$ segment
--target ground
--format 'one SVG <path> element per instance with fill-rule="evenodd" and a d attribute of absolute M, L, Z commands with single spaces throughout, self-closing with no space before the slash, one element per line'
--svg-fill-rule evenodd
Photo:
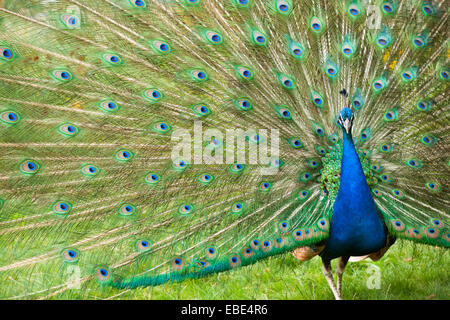
<path fill-rule="evenodd" d="M 116 299 L 269 299 L 333 299 L 333 295 L 322 274 L 320 258 L 316 257 L 309 261 L 299 262 L 290 254 L 270 258 L 255 265 L 204 278 L 177 283 L 168 284 L 152 288 L 143 288 L 132 290 L 117 290 L 111 298 Z M 349 263 L 343 278 L 343 299 L 385 299 L 389 300 L 406 299 L 450 299 L 450 270 L 448 266 L 450 255 L 447 249 L 414 244 L 403 241 L 397 241 L 380 261 L 374 262 L 368 259 L 362 261 Z M 90 299 L 101 298 L 102 294 L 97 294 L 92 290 Z"/>

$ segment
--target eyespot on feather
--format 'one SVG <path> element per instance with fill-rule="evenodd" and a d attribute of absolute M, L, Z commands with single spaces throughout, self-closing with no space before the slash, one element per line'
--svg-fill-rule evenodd
<path fill-rule="evenodd" d="M 318 221 L 317 226 L 318 226 L 320 230 L 324 231 L 328 231 L 329 229 L 329 224 L 328 219 L 323 218 Z"/>
<path fill-rule="evenodd" d="M 266 46 L 267 44 L 267 36 L 262 32 L 256 29 L 252 29 L 250 34 L 250 38 L 252 43 L 258 46 Z"/>
<path fill-rule="evenodd" d="M 153 186 L 159 183 L 161 179 L 161 176 L 153 172 L 149 172 L 151 173 L 146 174 L 145 178 L 145 182 L 149 185 Z"/>
<path fill-rule="evenodd" d="M 125 162 L 129 161 L 134 158 L 134 153 L 131 152 L 131 151 L 124 149 L 123 149 L 116 152 L 115 157 L 116 160 L 120 162 Z"/>
<path fill-rule="evenodd" d="M 274 247 L 276 248 L 280 248 L 284 247 L 287 243 L 287 241 L 285 237 L 278 237 L 280 238 L 276 238 L 274 242 Z"/>
<path fill-rule="evenodd" d="M 104 53 L 102 56 L 102 58 L 107 64 L 115 66 L 123 64 L 122 63 L 122 59 L 117 54 L 113 53 Z"/>
<path fill-rule="evenodd" d="M 292 235 L 295 241 L 300 241 L 304 240 L 306 235 L 304 231 L 305 230 L 298 229 L 294 231 L 293 231 Z"/>
<path fill-rule="evenodd" d="M 129 1 L 133 8 L 141 9 L 145 9 L 147 6 L 147 5 L 145 0 L 129 0 Z"/>
<path fill-rule="evenodd" d="M 245 165 L 243 164 L 236 163 L 238 164 L 234 164 L 230 166 L 230 171 L 233 173 L 239 174 L 243 172 L 245 168 Z"/>
<path fill-rule="evenodd" d="M 426 237 L 430 239 L 434 239 L 438 238 L 440 233 L 439 230 L 439 229 L 432 227 L 425 227 L 423 231 Z"/>
<path fill-rule="evenodd" d="M 350 18 L 354 20 L 361 16 L 363 9 L 357 2 L 352 2 L 347 8 L 347 13 L 349 14 Z"/>
<path fill-rule="evenodd" d="M 316 34 L 320 34 L 323 32 L 324 28 L 324 24 L 320 18 L 318 17 L 312 17 L 309 24 L 310 27 L 312 32 Z"/>
<path fill-rule="evenodd" d="M 212 113 L 211 112 L 210 107 L 205 104 L 203 104 L 193 105 L 192 109 L 195 115 L 199 117 L 205 117 Z"/>
<path fill-rule="evenodd" d="M 150 46 L 156 54 L 160 55 L 164 55 L 170 53 L 171 53 L 172 49 L 168 42 L 164 40 L 158 39 L 154 39 L 149 41 Z"/>
<path fill-rule="evenodd" d="M 89 177 L 94 177 L 98 175 L 100 171 L 98 167 L 91 164 L 86 164 L 81 168 L 81 172 L 84 176 Z"/>
<path fill-rule="evenodd" d="M 187 216 L 193 213 L 194 212 L 194 208 L 193 205 L 189 204 L 181 204 L 178 209 L 178 213 L 184 216 Z"/>
<path fill-rule="evenodd" d="M 278 224 L 278 229 L 281 233 L 285 233 L 288 232 L 289 228 L 289 222 L 287 221 L 283 221 Z"/>
<path fill-rule="evenodd" d="M 398 220 L 393 220 L 392 219 L 391 224 L 395 231 L 400 232 L 404 231 L 406 227 L 404 223 L 400 220 L 396 219 Z"/>
<path fill-rule="evenodd" d="M 271 251 L 273 247 L 273 242 L 269 240 L 264 240 L 266 241 L 263 241 L 261 248 L 262 251 L 267 253 Z"/>
<path fill-rule="evenodd" d="M 66 215 L 71 211 L 72 207 L 73 206 L 69 203 L 65 201 L 57 201 L 57 202 L 53 204 L 53 212 L 59 215 Z"/>
<path fill-rule="evenodd" d="M 9 62 L 13 61 L 16 57 L 15 51 L 10 47 L 5 45 L 0 44 L 0 61 L 4 61 Z"/>
<path fill-rule="evenodd" d="M 263 192 L 269 192 L 272 186 L 272 183 L 268 182 L 261 182 L 259 188 L 260 191 Z"/>
<path fill-rule="evenodd" d="M 380 5 L 381 10 L 383 14 L 389 16 L 389 15 L 393 15 L 395 14 L 397 10 L 397 6 L 396 5 L 393 1 L 383 1 Z"/>
<path fill-rule="evenodd" d="M 247 66 L 237 65 L 235 65 L 234 68 L 236 74 L 239 80 L 248 81 L 252 80 L 254 76 L 254 74 L 252 70 Z"/>
<path fill-rule="evenodd" d="M 30 175 L 32 175 L 38 172 L 40 168 L 40 164 L 37 161 L 29 159 L 24 161 L 20 164 L 20 171 L 25 174 Z"/>
<path fill-rule="evenodd" d="M 260 240 L 258 239 L 253 239 L 250 243 L 251 248 L 256 251 L 260 249 Z"/>
<path fill-rule="evenodd" d="M 303 144 L 301 140 L 299 138 L 295 137 L 290 137 L 292 138 L 288 138 L 287 140 L 289 144 L 292 148 L 297 149 L 303 148 Z"/>
<path fill-rule="evenodd" d="M 245 97 L 243 97 L 241 98 L 235 99 L 234 98 L 233 103 L 239 110 L 243 110 L 244 111 L 252 109 L 252 105 L 249 99 Z"/>
<path fill-rule="evenodd" d="M 404 199 L 405 198 L 405 194 L 403 193 L 404 192 L 398 189 L 392 189 L 391 192 L 394 196 L 400 199 Z"/>
<path fill-rule="evenodd" d="M 158 89 L 154 88 L 148 88 L 150 89 L 146 89 L 143 93 L 143 97 L 147 99 L 149 101 L 153 103 L 155 103 L 161 101 L 164 97 L 164 96 Z"/>
<path fill-rule="evenodd" d="M 19 114 L 15 111 L 11 110 L 5 110 L 0 113 L 0 119 L 3 124 L 12 125 L 10 126 L 15 125 L 20 122 L 21 118 Z"/>
<path fill-rule="evenodd" d="M 310 194 L 310 191 L 305 189 L 306 190 L 302 190 L 297 193 L 297 199 L 300 201 L 304 201 L 308 199 Z"/>
<path fill-rule="evenodd" d="M 80 131 L 78 127 L 74 125 L 69 123 L 67 123 L 60 125 L 58 128 L 58 132 L 67 137 L 72 137 L 76 136 L 79 132 Z"/>
<path fill-rule="evenodd" d="M 171 131 L 172 127 L 167 123 L 163 121 L 159 121 L 152 124 L 151 129 L 155 132 L 161 134 L 165 134 Z"/>
<path fill-rule="evenodd" d="M 434 218 L 432 220 L 431 218 L 431 223 L 435 228 L 442 229 L 444 226 L 444 224 L 440 219 Z"/>
<path fill-rule="evenodd" d="M 235 268 L 239 266 L 240 266 L 241 262 L 241 260 L 239 256 L 235 254 L 231 256 L 228 261 L 231 268 Z"/>
<path fill-rule="evenodd" d="M 175 159 L 172 163 L 172 167 L 174 170 L 178 172 L 182 172 L 186 170 L 189 165 L 189 164 L 186 160 L 182 159 Z"/>
<path fill-rule="evenodd" d="M 206 249 L 206 257 L 209 259 L 215 259 L 217 256 L 217 249 L 215 247 L 211 246 Z"/>
<path fill-rule="evenodd" d="M 409 228 L 409 229 L 405 231 L 405 235 L 410 238 L 419 239 L 423 238 L 421 233 L 418 229 L 414 228 Z"/>
<path fill-rule="evenodd" d="M 282 15 L 287 16 L 292 12 L 293 6 L 290 0 L 274 0 L 273 2 L 273 6 L 275 9 L 277 13 Z"/>
<path fill-rule="evenodd" d="M 81 19 L 78 15 L 67 13 L 60 16 L 60 20 L 64 29 L 70 29 L 68 30 L 75 29 L 79 29 L 81 26 Z"/>
<path fill-rule="evenodd" d="M 248 247 L 242 250 L 242 255 L 243 257 L 248 259 L 248 258 L 252 257 L 255 253 L 255 251 Z"/>
<path fill-rule="evenodd" d="M 143 252 L 147 251 L 151 249 L 151 241 L 150 241 L 146 239 L 141 239 L 136 242 L 136 250 L 139 252 Z"/>
<path fill-rule="evenodd" d="M 63 257 L 66 262 L 73 263 L 77 262 L 79 259 L 80 253 L 78 250 L 69 248 L 63 251 L 62 254 Z"/>
<path fill-rule="evenodd" d="M 284 105 L 280 106 L 276 106 L 275 109 L 277 113 L 277 114 L 281 119 L 290 120 L 292 119 L 292 114 L 288 107 Z"/>
<path fill-rule="evenodd" d="M 110 100 L 107 100 L 100 102 L 98 105 L 101 110 L 105 112 L 112 113 L 117 111 L 121 108 L 120 107 L 116 102 Z"/>
<path fill-rule="evenodd" d="M 243 202 L 237 202 L 233 204 L 232 203 L 231 209 L 231 213 L 234 215 L 240 215 L 244 212 L 245 206 Z"/>
<path fill-rule="evenodd" d="M 196 82 L 203 82 L 208 80 L 209 79 L 208 75 L 205 70 L 199 69 L 191 69 L 187 71 L 187 73 L 192 80 Z"/>
<path fill-rule="evenodd" d="M 99 267 L 95 270 L 95 274 L 96 278 L 100 283 L 105 284 L 110 283 L 112 277 L 112 273 L 108 268 L 101 266 L 103 267 Z"/>
<path fill-rule="evenodd" d="M 134 215 L 136 211 L 136 207 L 134 205 L 127 203 L 120 205 L 119 209 L 119 214 L 122 216 L 130 216 Z"/>
<path fill-rule="evenodd" d="M 280 73 L 277 72 L 276 74 L 278 82 L 279 82 L 282 87 L 288 90 L 293 90 L 295 86 L 295 83 L 292 77 L 286 74 Z"/>
<path fill-rule="evenodd" d="M 64 82 L 63 83 L 71 81 L 73 79 L 73 75 L 72 74 L 69 70 L 65 69 L 56 69 L 52 71 L 51 72 L 50 74 L 52 78 L 60 82 Z"/>

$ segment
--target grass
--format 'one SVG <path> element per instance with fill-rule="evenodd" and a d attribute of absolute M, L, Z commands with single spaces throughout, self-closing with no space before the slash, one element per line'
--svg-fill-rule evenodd
<path fill-rule="evenodd" d="M 190 280 L 179 283 L 171 283 L 160 286 L 121 291 L 115 289 L 107 294 L 114 299 L 229 299 L 233 300 L 246 299 L 250 300 L 257 299 L 334 299 L 332 294 L 321 271 L 321 260 L 317 257 L 307 262 L 298 262 L 290 253 L 282 256 L 269 258 L 254 265 L 200 279 Z M 369 259 L 348 264 L 343 279 L 343 299 L 386 299 L 390 300 L 417 299 L 443 299 L 448 300 L 450 296 L 450 285 L 449 252 L 445 249 L 415 244 L 403 241 L 397 241 L 380 261 L 374 262 Z M 373 272 L 379 267 L 379 288 L 369 288 L 367 283 L 371 284 L 371 277 L 377 277 Z M 90 298 L 101 298 L 94 291 Z"/>

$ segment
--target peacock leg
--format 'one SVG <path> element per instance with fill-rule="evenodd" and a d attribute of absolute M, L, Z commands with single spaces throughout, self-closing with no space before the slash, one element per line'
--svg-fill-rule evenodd
<path fill-rule="evenodd" d="M 342 296 L 342 276 L 344 272 L 344 270 L 350 257 L 348 256 L 341 256 L 343 257 L 339 257 L 338 260 L 336 269 L 337 277 L 337 290 L 340 296 Z"/>
<path fill-rule="evenodd" d="M 322 258 L 322 270 L 325 277 L 334 295 L 336 300 L 342 300 L 341 296 L 336 287 L 334 280 L 331 266 L 331 262 L 330 260 L 326 260 Z"/>

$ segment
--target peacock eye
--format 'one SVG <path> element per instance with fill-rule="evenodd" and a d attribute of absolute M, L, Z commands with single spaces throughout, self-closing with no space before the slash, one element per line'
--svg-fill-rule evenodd
<path fill-rule="evenodd" d="M 124 217 L 131 216 L 136 212 L 136 208 L 134 205 L 130 204 L 123 204 L 123 205 L 119 207 L 119 214 Z"/>
<path fill-rule="evenodd" d="M 13 60 L 15 56 L 14 52 L 11 48 L 7 47 L 4 47 L 0 45 L 0 50 L 1 54 L 0 56 L 0 60 L 8 61 L 12 61 Z"/>
<path fill-rule="evenodd" d="M 136 247 L 137 251 L 142 252 L 148 251 L 151 247 L 151 242 L 149 240 L 145 239 L 141 240 L 138 240 L 136 243 Z"/>
<path fill-rule="evenodd" d="M 184 204 L 179 207 L 178 212 L 182 215 L 189 215 L 193 213 L 194 211 L 193 206 L 189 204 Z"/>
<path fill-rule="evenodd" d="M 337 64 L 328 59 L 323 68 L 324 68 L 325 71 L 327 75 L 328 76 L 333 79 L 336 78 L 337 75 L 339 71 L 339 68 Z"/>
<path fill-rule="evenodd" d="M 98 281 L 102 282 L 106 282 L 110 279 L 111 275 L 111 273 L 107 268 L 101 267 L 96 269 L 96 276 L 98 280 Z"/>
<path fill-rule="evenodd" d="M 311 28 L 314 33 L 319 34 L 323 31 L 323 27 L 322 26 L 323 24 L 321 20 L 317 17 L 313 17 L 310 22 L 310 26 Z"/>
<path fill-rule="evenodd" d="M 56 69 L 58 70 L 53 70 L 51 73 L 51 75 L 54 79 L 59 81 L 62 82 L 67 82 L 73 79 L 73 77 L 71 73 L 67 70 L 62 70 Z"/>
<path fill-rule="evenodd" d="M 174 259 L 173 257 L 171 264 L 173 269 L 179 271 L 177 270 L 182 270 L 184 266 L 184 259 L 181 257 L 175 257 Z"/>
<path fill-rule="evenodd" d="M 64 201 L 58 201 L 53 205 L 53 209 L 54 213 L 61 215 L 64 215 L 69 213 L 72 207 L 73 206 L 69 203 Z"/>
<path fill-rule="evenodd" d="M 158 102 L 163 99 L 164 96 L 163 95 L 158 89 L 152 88 L 144 91 L 143 96 L 149 101 L 153 103 Z"/>
<path fill-rule="evenodd" d="M 350 8 L 349 13 L 354 16 L 357 16 L 359 14 L 359 10 L 356 8 Z"/>
<path fill-rule="evenodd" d="M 170 131 L 171 131 L 172 128 L 168 123 L 164 122 L 160 121 L 162 122 L 157 122 L 152 125 L 151 128 L 154 131 L 160 134 L 165 134 Z"/>
<path fill-rule="evenodd" d="M 235 99 L 233 100 L 233 104 L 240 110 L 245 111 L 252 109 L 252 105 L 249 99 L 245 97 L 237 99 Z"/>
<path fill-rule="evenodd" d="M 432 15 L 436 13 L 436 9 L 435 8 L 430 2 L 431 1 L 424 1 L 424 4 L 422 6 L 422 10 L 423 14 L 427 16 Z"/>
<path fill-rule="evenodd" d="M 20 117 L 18 113 L 14 111 L 10 110 L 7 110 L 0 113 L 0 121 L 8 125 L 13 125 L 17 124 L 20 120 Z"/>

